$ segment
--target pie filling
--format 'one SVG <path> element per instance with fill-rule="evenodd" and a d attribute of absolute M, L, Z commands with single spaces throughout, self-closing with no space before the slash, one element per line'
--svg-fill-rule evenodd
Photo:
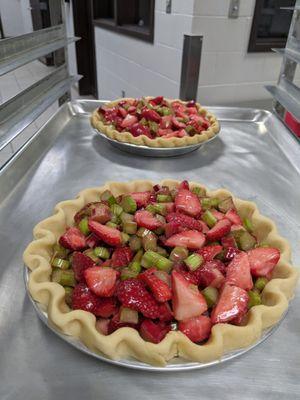
<path fill-rule="evenodd" d="M 199 105 L 193 101 L 185 103 L 177 100 L 169 101 L 160 96 L 155 98 L 125 99 L 120 101 L 112 106 L 102 106 L 98 108 L 98 114 L 103 123 L 111 126 L 119 132 L 129 132 L 135 137 L 144 135 L 152 139 L 159 137 L 167 138 L 181 138 L 203 133 L 210 127 L 211 123 L 206 117 L 206 112 L 200 109 Z"/>
<path fill-rule="evenodd" d="M 279 250 L 258 241 L 254 233 L 251 219 L 241 219 L 231 197 L 220 199 L 208 196 L 202 187 L 195 187 L 191 190 L 187 181 L 183 181 L 176 190 L 155 184 L 151 191 L 135 192 L 116 197 L 109 191 L 103 192 L 98 201 L 87 204 L 74 215 L 74 226 L 67 229 L 54 247 L 51 261 L 52 271 L 51 280 L 65 287 L 65 299 L 70 308 L 88 311 L 97 317 L 96 328 L 102 335 L 108 335 L 122 327 L 131 327 L 137 330 L 144 340 L 158 344 L 170 330 L 179 330 L 195 343 L 202 343 L 208 339 L 213 325 L 223 323 L 242 325 L 246 323 L 247 310 L 262 303 L 261 294 L 280 258 Z M 160 108 L 164 107 L 163 100 L 159 100 Z"/>

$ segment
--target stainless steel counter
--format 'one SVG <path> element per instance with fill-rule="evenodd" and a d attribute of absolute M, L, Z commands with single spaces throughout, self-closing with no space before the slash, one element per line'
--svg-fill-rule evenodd
<path fill-rule="evenodd" d="M 164 178 L 188 179 L 201 182 L 211 188 L 226 187 L 239 197 L 254 200 L 262 212 L 276 221 L 280 233 L 291 241 L 295 261 L 300 262 L 300 206 L 300 177 L 299 145 L 282 124 L 271 114 L 259 110 L 211 108 L 221 120 L 222 129 L 218 138 L 195 152 L 177 158 L 155 159 L 122 153 L 103 141 L 89 126 L 88 115 L 83 113 L 96 107 L 96 102 L 81 102 L 73 106 L 64 105 L 52 119 L 0 173 L 0 255 L 0 399 L 7 400 L 29 399 L 34 400 L 97 399 L 106 400 L 159 399 L 163 400 L 175 397 L 181 400 L 206 399 L 269 399 L 276 400 L 300 398 L 300 333 L 299 294 L 291 303 L 289 313 L 275 333 L 259 346 L 237 359 L 203 370 L 172 373 L 141 372 L 113 366 L 95 359 L 74 349 L 49 330 L 38 318 L 26 294 L 23 279 L 22 252 L 32 237 L 32 229 L 37 222 L 51 214 L 55 204 L 62 200 L 72 198 L 82 189 L 101 184 L 108 180 L 125 181 L 138 178 L 148 178 L 155 181 Z"/>

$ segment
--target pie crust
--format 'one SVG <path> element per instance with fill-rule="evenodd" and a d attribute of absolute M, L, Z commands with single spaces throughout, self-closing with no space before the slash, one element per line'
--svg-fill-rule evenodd
<path fill-rule="evenodd" d="M 67 227 L 72 225 L 74 214 L 87 203 L 99 200 L 100 194 L 106 190 L 110 190 L 114 196 L 129 192 L 152 190 L 153 182 L 147 180 L 124 183 L 108 182 L 104 186 L 86 189 L 80 192 L 76 199 L 60 202 L 55 207 L 53 215 L 36 225 L 33 232 L 34 239 L 28 246 L 23 254 L 24 262 L 30 270 L 28 288 L 32 297 L 48 314 L 49 321 L 58 330 L 63 333 L 77 338 L 83 342 L 90 350 L 115 360 L 133 358 L 152 365 L 163 366 L 174 357 L 179 356 L 187 360 L 202 363 L 219 359 L 224 353 L 249 346 L 260 338 L 263 330 L 270 327 L 279 321 L 288 306 L 288 302 L 292 297 L 299 273 L 289 262 L 291 253 L 289 243 L 278 235 L 275 224 L 269 219 L 261 215 L 255 203 L 232 197 L 241 218 L 252 217 L 254 231 L 259 241 L 263 241 L 279 249 L 281 253 L 281 257 L 273 272 L 273 276 L 262 292 L 262 298 L 263 304 L 251 308 L 247 315 L 247 322 L 245 326 L 236 326 L 229 324 L 220 324 L 214 325 L 209 340 L 203 345 L 195 344 L 179 331 L 170 331 L 158 345 L 144 341 L 135 329 L 126 327 L 119 329 L 108 336 L 101 335 L 95 328 L 96 317 L 92 314 L 81 310 L 71 310 L 65 303 L 65 292 L 63 286 L 50 281 L 51 271 L 50 261 L 53 246 L 64 232 Z M 216 196 L 221 199 L 230 196 L 230 192 L 224 189 L 208 192 L 208 196 Z M 171 188 L 178 187 L 180 181 L 170 180 L 164 180 L 159 184 L 167 185 Z M 190 183 L 190 187 L 203 186 L 195 183 Z"/>
<path fill-rule="evenodd" d="M 93 127 L 110 138 L 119 141 L 138 145 L 142 145 L 152 147 L 181 147 L 205 142 L 215 136 L 219 132 L 220 128 L 219 122 L 215 116 L 204 108 L 198 103 L 196 103 L 200 113 L 210 121 L 211 125 L 207 130 L 193 136 L 186 136 L 182 138 L 170 138 L 166 139 L 162 137 L 159 137 L 152 139 L 144 135 L 135 137 L 129 132 L 119 132 L 111 125 L 104 124 L 99 115 L 98 111 L 96 109 L 92 114 L 91 119 L 91 123 Z M 133 100 L 128 98 L 122 98 L 106 104 L 112 107 L 117 104 L 122 100 Z M 177 100 L 164 99 L 169 102 L 178 101 L 185 104 L 185 102 L 175 99 Z"/>

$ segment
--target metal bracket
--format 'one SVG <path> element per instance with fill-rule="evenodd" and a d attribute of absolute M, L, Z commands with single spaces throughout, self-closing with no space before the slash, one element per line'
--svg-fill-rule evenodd
<path fill-rule="evenodd" d="M 172 0 L 166 0 L 166 13 L 169 14 L 171 13 L 172 9 Z"/>
<path fill-rule="evenodd" d="M 231 0 L 229 8 L 228 17 L 231 18 L 238 18 L 239 16 L 239 14 L 240 0 Z"/>

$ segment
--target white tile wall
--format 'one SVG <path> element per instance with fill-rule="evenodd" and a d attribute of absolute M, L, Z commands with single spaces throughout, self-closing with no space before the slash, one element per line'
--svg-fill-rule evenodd
<path fill-rule="evenodd" d="M 209 16 L 227 16 L 229 11 L 230 0 L 194 0 L 194 15 Z M 255 4 L 255 0 L 240 0 L 239 16 L 252 16 Z"/>

